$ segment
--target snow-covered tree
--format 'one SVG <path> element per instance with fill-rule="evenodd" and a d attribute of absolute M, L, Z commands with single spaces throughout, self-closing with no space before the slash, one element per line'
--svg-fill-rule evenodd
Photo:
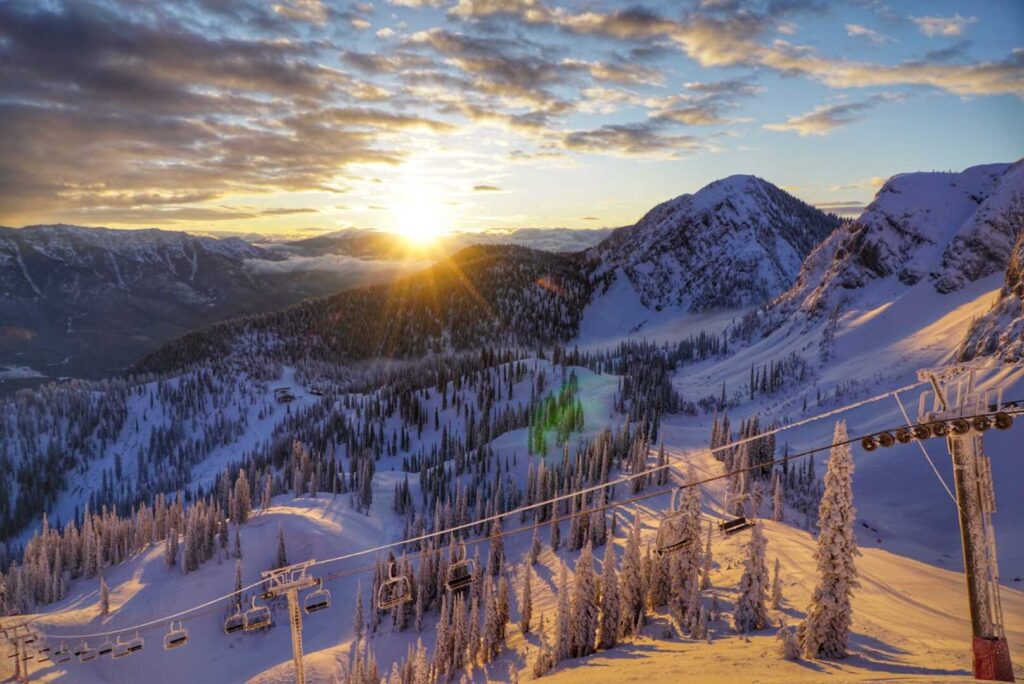
<path fill-rule="evenodd" d="M 520 629 L 523 634 L 529 634 L 532 615 L 532 591 L 531 587 L 532 583 L 531 578 L 532 572 L 529 565 L 524 565 L 522 571 L 522 580 L 523 588 L 519 606 L 520 618 Z"/>
<path fill-rule="evenodd" d="M 635 634 L 635 629 L 638 624 L 642 625 L 642 621 L 645 607 L 645 594 L 640 555 L 640 526 L 639 521 L 635 521 L 631 529 L 621 563 L 622 567 L 620 575 L 621 599 L 621 616 L 620 635 Z"/>
<path fill-rule="evenodd" d="M 747 554 L 744 571 L 739 584 L 739 596 L 734 614 L 734 627 L 737 632 L 748 632 L 762 629 L 767 625 L 768 619 L 766 605 L 769 583 L 768 573 L 765 561 L 765 551 L 767 542 L 760 522 L 755 522 L 750 540 L 747 546 Z"/>
<path fill-rule="evenodd" d="M 503 539 L 501 519 L 499 518 L 492 523 L 490 546 L 490 551 L 488 561 L 488 567 L 492 576 L 497 577 L 501 570 L 504 559 L 504 543 Z"/>
<path fill-rule="evenodd" d="M 250 488 L 244 468 L 240 470 L 234 486 L 232 502 L 233 506 L 231 513 L 232 518 L 236 524 L 244 524 L 248 520 L 251 509 L 251 497 Z"/>
<path fill-rule="evenodd" d="M 99 608 L 101 617 L 106 617 L 109 613 L 110 609 L 109 598 L 109 589 L 104 576 L 100 575 L 100 593 Z"/>
<path fill-rule="evenodd" d="M 800 644 L 794 629 L 786 625 L 784 621 L 780 620 L 780 625 L 777 633 L 778 649 L 779 654 L 783 659 L 792 661 L 800 658 Z"/>
<path fill-rule="evenodd" d="M 287 566 L 288 562 L 282 526 L 279 524 L 276 559 L 275 564 L 275 568 L 281 568 Z"/>
<path fill-rule="evenodd" d="M 773 477 L 772 520 L 781 522 L 784 518 L 784 483 L 779 470 L 773 471 Z"/>
<path fill-rule="evenodd" d="M 365 623 L 361 587 L 361 583 L 357 585 L 356 599 L 353 618 L 353 628 L 356 640 L 357 641 L 363 638 Z"/>
<path fill-rule="evenodd" d="M 599 613 L 597 584 L 593 564 L 593 551 L 589 539 L 579 556 L 575 567 L 574 586 L 571 602 L 571 657 L 583 657 L 594 652 Z"/>
<path fill-rule="evenodd" d="M 774 565 L 773 576 L 771 588 L 771 608 L 776 610 L 781 608 L 783 602 L 782 587 L 780 576 L 780 561 L 776 557 Z"/>
<path fill-rule="evenodd" d="M 555 661 L 560 661 L 570 657 L 572 645 L 569 590 L 567 565 L 562 561 L 559 577 L 557 601 L 554 648 Z"/>
<path fill-rule="evenodd" d="M 824 491 L 819 507 L 818 525 L 819 533 L 815 555 L 818 579 L 805 620 L 798 629 L 798 636 L 804 656 L 808 658 L 841 658 L 845 656 L 852 617 L 851 602 L 853 591 L 858 585 L 854 559 L 859 553 L 853 529 L 856 513 L 853 503 L 852 482 L 853 467 L 852 451 L 849 444 L 840 444 L 831 449 L 824 481 Z M 836 424 L 833 442 L 838 444 L 848 439 L 845 422 L 840 421 Z"/>
<path fill-rule="evenodd" d="M 534 527 L 529 556 L 529 561 L 530 565 L 536 565 L 541 551 L 541 543 L 539 537 L 539 526 Z"/>
<path fill-rule="evenodd" d="M 602 572 L 600 580 L 600 608 L 599 631 L 599 647 L 605 649 L 615 646 L 618 641 L 621 617 L 619 585 L 615 562 L 614 544 L 606 544 L 602 565 Z"/>

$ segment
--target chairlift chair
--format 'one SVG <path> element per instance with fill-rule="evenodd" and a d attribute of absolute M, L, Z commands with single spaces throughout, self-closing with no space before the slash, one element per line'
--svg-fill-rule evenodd
<path fill-rule="evenodd" d="M 381 584 L 378 593 L 378 608 L 381 610 L 386 610 L 397 606 L 412 600 L 411 589 L 407 578 L 403 575 L 396 576 L 395 571 L 395 562 L 389 564 L 389 578 Z"/>
<path fill-rule="evenodd" d="M 320 586 L 315 590 L 308 593 L 304 599 L 304 610 L 307 615 L 330 607 L 331 603 L 331 595 L 329 591 Z"/>
<path fill-rule="evenodd" d="M 449 592 L 454 592 L 459 591 L 468 587 L 472 584 L 474 575 L 476 570 L 476 565 L 474 559 L 466 559 L 464 558 L 451 564 L 448 569 L 446 579 L 446 586 Z"/>
<path fill-rule="evenodd" d="M 730 535 L 753 527 L 753 523 L 745 516 L 741 516 L 719 523 L 720 530 L 727 535 Z"/>
<path fill-rule="evenodd" d="M 244 629 L 245 623 L 244 616 L 239 605 L 237 605 L 235 613 L 234 613 L 225 619 L 224 628 L 224 632 L 229 635 L 235 633 Z"/>
<path fill-rule="evenodd" d="M 265 605 L 257 605 L 255 595 L 252 599 L 252 607 L 244 613 L 244 631 L 250 632 L 267 628 L 272 626 L 272 617 L 269 607 Z"/>
<path fill-rule="evenodd" d="M 172 621 L 169 626 L 169 630 L 164 639 L 164 646 L 165 650 L 171 650 L 179 648 L 185 645 L 189 642 L 189 634 L 188 630 L 184 628 L 181 621 L 174 622 Z"/>
<path fill-rule="evenodd" d="M 129 655 L 127 647 L 128 647 L 128 642 L 122 642 L 120 636 L 118 636 L 112 652 L 111 653 L 112 659 L 117 660 Z"/>
<path fill-rule="evenodd" d="M 84 641 L 74 648 L 73 653 L 74 657 L 79 657 L 88 649 L 88 645 Z"/>
<path fill-rule="evenodd" d="M 661 557 L 675 553 L 689 546 L 698 541 L 699 534 L 695 536 L 689 533 L 685 512 L 681 510 L 673 510 L 660 523 L 657 532 L 655 542 L 655 553 Z M 681 487 L 673 493 L 671 505 L 671 509 L 676 509 L 676 497 L 681 491 Z"/>
<path fill-rule="evenodd" d="M 65 663 L 71 660 L 72 655 L 63 642 L 62 642 L 59 648 L 54 653 L 55 662 L 59 664 Z"/>
<path fill-rule="evenodd" d="M 83 643 L 84 648 L 79 656 L 79 662 L 84 663 L 89 662 L 96 659 L 98 656 L 96 649 L 90 648 L 87 644 Z"/>
<path fill-rule="evenodd" d="M 136 632 L 135 636 L 127 642 L 127 654 L 130 655 L 141 651 L 144 647 L 144 639 Z"/>
<path fill-rule="evenodd" d="M 109 637 L 99 646 L 96 653 L 100 656 L 111 654 L 114 648 L 114 644 Z"/>

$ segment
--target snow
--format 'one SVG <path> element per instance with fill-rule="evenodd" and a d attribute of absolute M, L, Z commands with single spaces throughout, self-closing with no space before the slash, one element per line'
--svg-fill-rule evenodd
<path fill-rule="evenodd" d="M 45 377 L 45 375 L 37 370 L 27 366 L 21 366 L 5 365 L 0 367 L 0 380 L 15 379 L 28 379 Z"/>

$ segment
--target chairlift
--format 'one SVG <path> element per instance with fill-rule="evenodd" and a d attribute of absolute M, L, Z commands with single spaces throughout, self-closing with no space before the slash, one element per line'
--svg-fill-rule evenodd
<path fill-rule="evenodd" d="M 660 523 L 657 531 L 655 543 L 655 553 L 660 557 L 675 553 L 699 541 L 699 534 L 695 536 L 690 533 L 686 512 L 681 510 L 675 510 L 664 517 Z M 681 492 L 681 488 L 675 491 L 672 497 L 671 508 L 676 509 L 676 496 Z"/>
<path fill-rule="evenodd" d="M 79 656 L 79 662 L 84 663 L 89 662 L 96 659 L 98 656 L 96 649 L 90 648 L 87 644 L 83 642 L 83 648 Z"/>
<path fill-rule="evenodd" d="M 257 605 L 255 595 L 252 599 L 252 607 L 244 613 L 244 631 L 249 632 L 264 629 L 272 626 L 272 617 L 269 607 L 265 605 Z"/>
<path fill-rule="evenodd" d="M 378 593 L 378 608 L 381 610 L 386 610 L 397 606 L 412 600 L 412 595 L 410 586 L 407 578 L 403 575 L 395 575 L 396 564 L 392 561 L 389 565 L 389 578 L 381 584 Z"/>
<path fill-rule="evenodd" d="M 224 626 L 224 632 L 229 635 L 244 629 L 244 617 L 239 604 L 236 608 L 236 611 L 225 619 Z"/>
<path fill-rule="evenodd" d="M 304 599 L 304 610 L 307 615 L 331 607 L 331 595 L 329 591 L 325 589 L 321 585 L 315 590 L 307 594 Z"/>
<path fill-rule="evenodd" d="M 112 653 L 114 646 L 114 644 L 109 637 L 99 646 L 97 650 L 98 656 L 103 656 Z"/>
<path fill-rule="evenodd" d="M 84 641 L 74 648 L 73 653 L 74 657 L 80 657 L 88 649 L 88 645 Z"/>
<path fill-rule="evenodd" d="M 59 664 L 65 663 L 71 660 L 72 654 L 62 641 L 60 646 L 54 653 L 55 662 Z"/>
<path fill-rule="evenodd" d="M 172 621 L 169 626 L 169 631 L 164 638 L 164 646 L 165 650 L 171 650 L 176 649 L 185 645 L 189 642 L 189 634 L 188 630 L 184 628 L 181 621 L 174 622 Z"/>
<path fill-rule="evenodd" d="M 995 427 L 1000 430 L 1005 430 L 1012 427 L 1013 419 L 1008 413 L 1000 412 L 995 414 L 993 421 Z"/>
<path fill-rule="evenodd" d="M 727 535 L 730 535 L 753 527 L 753 522 L 743 515 L 735 518 L 721 522 L 719 525 L 720 530 Z"/>
<path fill-rule="evenodd" d="M 144 646 L 144 641 L 137 631 L 134 637 L 122 643 L 119 636 L 112 655 L 112 659 L 119 659 L 136 653 L 142 650 Z"/>
<path fill-rule="evenodd" d="M 448 567 L 446 578 L 446 587 L 449 592 L 453 592 L 459 591 L 468 587 L 472 584 L 474 575 L 476 570 L 475 560 L 463 558 L 454 562 Z"/>

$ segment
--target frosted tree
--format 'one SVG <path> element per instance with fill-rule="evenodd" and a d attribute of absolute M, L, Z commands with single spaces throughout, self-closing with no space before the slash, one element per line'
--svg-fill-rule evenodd
<path fill-rule="evenodd" d="M 529 565 L 524 565 L 522 572 L 522 585 L 523 583 L 522 596 L 520 602 L 520 629 L 523 634 L 529 634 L 532 615 L 532 606 L 531 571 Z"/>
<path fill-rule="evenodd" d="M 615 646 L 618 640 L 621 616 L 619 583 L 615 563 L 614 544 L 606 544 L 602 565 L 602 572 L 600 582 L 600 609 L 599 632 L 599 647 L 605 649 Z"/>
<path fill-rule="evenodd" d="M 466 647 L 468 638 L 465 600 L 462 595 L 456 595 L 453 605 L 449 672 L 453 673 L 462 668 L 465 664 Z"/>
<path fill-rule="evenodd" d="M 534 662 L 532 672 L 534 679 L 542 677 L 555 667 L 556 662 L 556 658 L 554 653 L 547 641 L 545 635 L 545 621 L 543 613 L 540 618 L 538 633 L 540 640 L 537 657 Z"/>
<path fill-rule="evenodd" d="M 637 624 L 643 625 L 642 618 L 644 611 L 645 593 L 641 566 L 640 549 L 640 529 L 638 521 L 634 521 L 622 559 L 622 569 L 620 574 L 622 622 L 620 626 L 620 634 L 633 634 Z"/>
<path fill-rule="evenodd" d="M 288 562 L 282 526 L 279 524 L 278 538 L 275 568 L 281 568 L 287 566 Z"/>
<path fill-rule="evenodd" d="M 480 648 L 480 631 L 479 608 L 479 600 L 477 596 L 472 596 L 470 602 L 469 619 L 467 637 L 467 658 L 470 663 L 474 662 L 478 655 Z"/>
<path fill-rule="evenodd" d="M 780 562 L 777 557 L 774 564 L 773 578 L 771 588 L 771 608 L 776 610 L 781 608 L 783 602 L 782 587 L 780 576 Z"/>
<path fill-rule="evenodd" d="M 246 475 L 245 470 L 241 469 L 235 482 L 232 502 L 233 506 L 231 513 L 232 518 L 236 524 L 243 524 L 248 520 L 251 509 L 251 502 L 250 487 Z"/>
<path fill-rule="evenodd" d="M 709 524 L 707 531 L 705 547 L 702 560 L 701 589 L 708 589 L 712 586 L 711 576 L 711 572 L 713 564 L 712 539 L 712 528 Z"/>
<path fill-rule="evenodd" d="M 784 621 L 780 620 L 780 625 L 777 633 L 778 649 L 779 654 L 783 659 L 792 661 L 800 658 L 800 645 L 794 629 L 786 625 Z"/>
<path fill-rule="evenodd" d="M 560 572 L 558 590 L 556 615 L 554 653 L 556 661 L 561 661 L 569 657 L 571 653 L 571 634 L 570 607 L 567 565 L 562 561 Z"/>
<path fill-rule="evenodd" d="M 240 559 L 236 561 L 235 584 L 234 590 L 233 603 L 236 609 L 239 609 L 241 605 L 243 582 L 242 562 Z"/>
<path fill-rule="evenodd" d="M 558 551 L 560 544 L 560 528 L 559 523 L 556 518 L 550 524 L 549 544 L 550 544 L 552 551 Z"/>
<path fill-rule="evenodd" d="M 797 631 L 804 658 L 841 658 L 845 656 L 852 617 L 851 602 L 853 591 L 858 585 L 854 557 L 859 554 L 853 530 L 856 512 L 853 504 L 852 481 L 853 468 L 852 451 L 848 443 L 831 448 L 824 481 L 824 490 L 819 507 L 817 547 L 815 551 L 818 579 L 805 620 Z M 833 442 L 838 444 L 848 439 L 845 421 L 836 423 Z"/>
<path fill-rule="evenodd" d="M 775 469 L 773 476 L 772 520 L 781 522 L 784 518 L 784 487 L 783 480 L 779 471 Z"/>
<path fill-rule="evenodd" d="M 497 595 L 491 577 L 487 574 L 484 581 L 484 587 L 481 599 L 484 605 L 484 622 L 482 634 L 482 646 L 481 650 L 482 658 L 486 663 L 491 660 L 500 652 L 501 639 Z"/>
<path fill-rule="evenodd" d="M 747 557 L 745 561 L 745 568 L 739 584 L 739 596 L 734 614 L 734 627 L 737 632 L 748 632 L 762 629 L 767 625 L 768 619 L 766 605 L 769 578 L 765 560 L 766 539 L 760 522 L 755 522 L 751 537 L 747 547 Z"/>
<path fill-rule="evenodd" d="M 173 526 L 168 529 L 167 537 L 165 543 L 165 551 L 164 556 L 165 564 L 168 568 L 172 567 L 176 564 L 178 541 L 178 535 Z"/>
<path fill-rule="evenodd" d="M 99 608 L 101 617 L 106 617 L 109 613 L 110 609 L 109 596 L 109 589 L 104 577 L 101 573 L 100 580 L 100 593 Z"/>
<path fill-rule="evenodd" d="M 272 504 L 273 488 L 273 477 L 271 473 L 267 473 L 264 479 L 264 484 L 262 490 L 261 508 L 264 513 Z"/>
<path fill-rule="evenodd" d="M 353 620 L 353 627 L 356 640 L 362 639 L 364 632 L 365 621 L 361 589 L 361 582 L 357 587 L 356 599 Z"/>
<path fill-rule="evenodd" d="M 541 551 L 541 543 L 539 537 L 539 527 L 534 526 L 531 545 L 529 553 L 529 561 L 530 565 L 536 565 Z"/>
<path fill-rule="evenodd" d="M 504 543 L 503 539 L 501 519 L 500 518 L 493 521 L 491 532 L 490 550 L 488 564 L 491 576 L 496 577 L 499 575 L 504 559 Z"/>
<path fill-rule="evenodd" d="M 451 610 L 448 593 L 442 597 L 440 615 L 437 624 L 436 631 L 434 657 L 434 668 L 440 673 L 446 673 L 451 656 L 451 632 L 450 628 L 451 616 Z"/>
<path fill-rule="evenodd" d="M 589 539 L 581 552 L 575 567 L 574 586 L 571 602 L 571 634 L 570 645 L 572 657 L 583 657 L 594 652 L 599 611 L 596 578 L 593 566 L 593 551 Z"/>
<path fill-rule="evenodd" d="M 241 559 L 242 555 L 241 543 L 240 536 L 240 532 L 238 524 L 236 522 L 235 526 L 234 543 L 234 547 L 233 554 L 236 559 Z"/>

